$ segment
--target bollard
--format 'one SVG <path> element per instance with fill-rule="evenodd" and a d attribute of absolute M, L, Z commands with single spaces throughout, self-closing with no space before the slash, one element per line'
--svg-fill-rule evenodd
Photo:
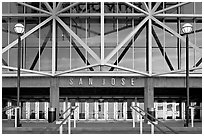
<path fill-rule="evenodd" d="M 15 124 L 14 125 L 16 129 L 17 126 L 17 108 L 13 109 L 15 110 Z"/>
<path fill-rule="evenodd" d="M 133 109 L 133 128 L 135 128 L 135 111 Z"/>
<path fill-rule="evenodd" d="M 68 121 L 68 134 L 71 134 L 71 116 L 69 116 Z"/>
<path fill-rule="evenodd" d="M 151 124 L 151 134 L 154 134 L 154 126 L 155 125 Z"/>
<path fill-rule="evenodd" d="M 75 109 L 73 115 L 74 113 L 74 128 L 76 128 L 76 120 Z"/>
<path fill-rule="evenodd" d="M 189 107 L 191 110 L 191 127 L 194 127 L 194 107 Z"/>
<path fill-rule="evenodd" d="M 142 116 L 140 114 L 140 134 L 144 133 L 142 131 L 143 129 L 142 126 L 143 128 L 142 123 Z"/>

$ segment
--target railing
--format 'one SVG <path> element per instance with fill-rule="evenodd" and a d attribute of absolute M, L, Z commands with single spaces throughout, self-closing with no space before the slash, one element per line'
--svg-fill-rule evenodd
<path fill-rule="evenodd" d="M 175 134 L 178 134 L 178 132 L 177 132 L 162 122 L 160 121 L 150 114 L 146 112 L 138 106 L 133 106 L 135 107 L 131 106 L 131 110 L 132 109 L 141 115 L 140 119 L 143 117 L 149 121 L 149 124 L 150 122 L 152 126 L 154 126 L 163 133 L 166 134 L 166 132 L 161 129 L 157 124 L 148 118 L 147 119 L 147 115 L 154 119 L 156 121 L 160 124 L 164 126 L 169 129 L 169 130 Z M 135 108 L 137 108 L 141 111 L 139 111 Z M 141 127 L 141 122 L 140 124 L 140 129 Z"/>
<path fill-rule="evenodd" d="M 55 124 L 60 124 L 55 128 L 54 129 L 53 131 L 57 131 L 59 129 L 61 135 L 63 131 L 63 124 L 65 124 L 68 118 L 68 134 L 71 134 L 71 121 L 70 117 L 74 111 L 78 106 L 73 106 L 75 107 L 71 106 L 65 111 L 65 112 L 61 114 L 62 115 L 58 117 L 60 118 L 64 116 L 63 115 L 69 111 L 70 110 L 71 110 L 69 114 L 61 121 L 57 120 L 56 120 L 51 124 L 57 123 Z M 43 132 L 48 131 L 50 130 L 50 126 L 49 126 L 44 129 L 43 130 L 41 133 L 45 133 Z M 74 125 L 76 123 L 75 121 Z"/>
<path fill-rule="evenodd" d="M 10 107 L 6 107 L 2 109 L 2 113 L 3 112 L 14 109 L 15 111 L 15 120 L 14 118 L 15 122 L 14 120 L 14 126 L 15 128 L 19 126 L 17 126 L 17 121 L 18 121 L 20 120 L 16 117 L 20 115 L 17 115 L 17 109 L 21 108 L 19 107 L 21 106 L 8 106 Z"/>

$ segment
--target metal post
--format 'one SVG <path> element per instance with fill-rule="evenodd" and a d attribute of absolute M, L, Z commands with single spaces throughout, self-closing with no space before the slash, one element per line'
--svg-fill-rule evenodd
<path fill-rule="evenodd" d="M 135 128 L 135 111 L 133 109 L 133 128 Z"/>
<path fill-rule="evenodd" d="M 74 115 L 74 128 L 76 128 L 76 113 L 74 109 L 73 113 Z"/>
<path fill-rule="evenodd" d="M 186 114 L 186 127 L 188 127 L 189 121 L 189 51 L 188 47 L 189 49 L 188 41 L 189 43 L 188 34 L 186 34 L 186 85 L 187 95 L 187 99 Z"/>
<path fill-rule="evenodd" d="M 63 125 L 61 125 L 60 128 L 60 134 L 63 134 Z"/>
<path fill-rule="evenodd" d="M 18 49 L 17 64 L 17 68 L 18 66 L 17 73 L 17 107 L 19 107 L 19 103 L 20 89 L 20 73 L 21 59 L 21 34 L 18 34 Z M 20 121 L 19 108 L 17 108 L 17 127 L 20 127 L 21 126 Z"/>
<path fill-rule="evenodd" d="M 194 107 L 189 108 L 191 109 L 191 127 L 194 127 Z"/>
<path fill-rule="evenodd" d="M 154 134 L 154 126 L 155 125 L 151 124 L 151 134 Z"/>
<path fill-rule="evenodd" d="M 142 125 L 142 117 L 143 116 L 139 115 L 140 119 L 140 134 L 144 133 L 142 131 L 143 127 L 142 129 L 143 126 Z"/>
<path fill-rule="evenodd" d="M 71 114 L 68 119 L 68 134 L 71 134 Z"/>

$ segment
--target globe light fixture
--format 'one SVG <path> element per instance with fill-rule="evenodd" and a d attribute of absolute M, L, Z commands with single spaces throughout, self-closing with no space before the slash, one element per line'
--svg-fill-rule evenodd
<path fill-rule="evenodd" d="M 193 28 L 193 26 L 189 23 L 187 23 L 182 26 L 182 31 L 184 34 L 188 34 L 192 32 Z"/>
<path fill-rule="evenodd" d="M 14 31 L 18 34 L 22 34 L 24 31 L 24 26 L 21 24 L 19 23 L 14 26 Z"/>

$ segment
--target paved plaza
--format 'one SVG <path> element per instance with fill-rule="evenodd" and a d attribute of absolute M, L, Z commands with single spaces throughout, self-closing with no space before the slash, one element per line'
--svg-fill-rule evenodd
<path fill-rule="evenodd" d="M 77 127 L 73 129 L 73 123 L 72 121 L 72 126 L 71 133 L 74 134 L 138 134 L 140 133 L 139 122 L 136 123 L 136 127 L 134 129 L 132 126 L 132 122 L 128 121 L 120 121 L 114 122 L 108 121 L 110 122 L 104 121 L 100 121 L 96 122 L 90 121 L 79 121 L 81 122 L 77 122 Z M 53 131 L 56 126 L 56 124 L 44 122 L 36 121 L 22 121 L 22 127 L 20 128 L 14 128 L 14 122 L 12 121 L 3 121 L 2 124 L 2 133 L 5 134 L 53 134 L 57 134 L 60 132 L 58 131 Z M 180 134 L 202 134 L 202 122 L 196 122 L 194 123 L 194 127 L 192 128 L 190 123 L 188 128 L 184 127 L 183 128 L 184 121 L 165 121 L 162 123 L 164 123 L 173 129 Z M 150 125 L 143 123 L 143 134 L 150 134 L 151 130 Z M 171 132 L 166 128 L 159 124 L 159 125 L 163 131 L 164 130 L 167 134 L 174 134 Z M 67 124 L 63 126 L 63 133 L 67 134 Z M 163 134 L 156 127 L 155 129 L 155 134 Z M 48 127 L 49 125 L 49 130 L 45 132 L 45 128 Z"/>

